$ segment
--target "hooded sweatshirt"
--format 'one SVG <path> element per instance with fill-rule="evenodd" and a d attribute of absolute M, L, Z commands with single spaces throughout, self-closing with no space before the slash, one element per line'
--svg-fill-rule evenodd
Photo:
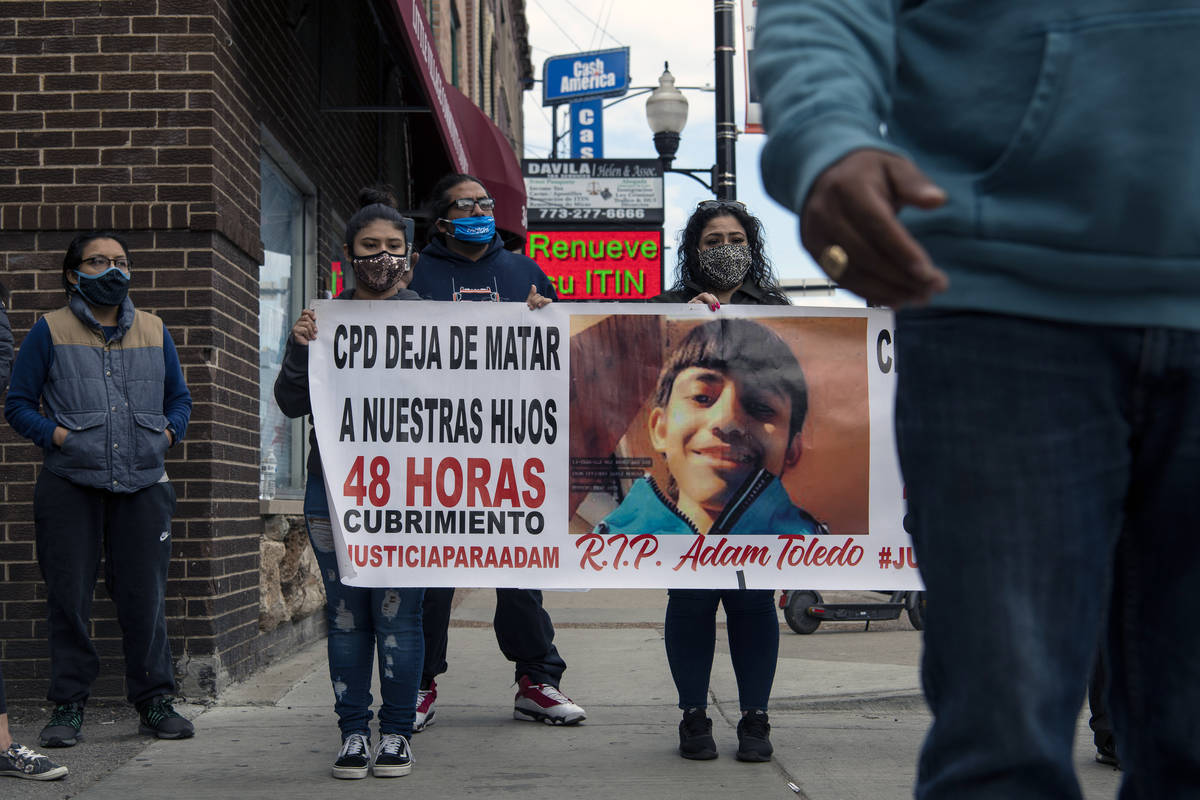
<path fill-rule="evenodd" d="M 769 194 L 799 214 L 818 175 L 855 149 L 874 148 L 906 155 L 949 195 L 946 205 L 930 212 L 906 207 L 899 217 L 951 279 L 949 290 L 933 299 L 933 306 L 1026 315 L 1073 322 L 1200 328 L 1200 104 L 1195 96 L 1200 65 L 1200 4 L 1187 0 L 759 0 L 754 74 L 762 97 L 769 140 L 762 153 L 762 174 Z"/>
<path fill-rule="evenodd" d="M 497 234 L 479 260 L 473 261 L 449 249 L 441 237 L 437 236 L 422 250 L 409 288 L 425 299 L 440 300 L 496 300 L 510 302 L 525 302 L 532 284 L 536 286 L 539 293 L 552 300 L 558 300 L 553 286 L 536 262 L 526 256 L 506 250 Z"/>

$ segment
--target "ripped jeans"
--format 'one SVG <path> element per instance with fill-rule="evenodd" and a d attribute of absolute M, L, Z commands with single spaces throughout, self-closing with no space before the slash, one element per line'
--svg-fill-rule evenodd
<path fill-rule="evenodd" d="M 423 588 L 363 588 L 346 586 L 340 582 L 329 516 L 329 510 L 322 475 L 309 475 L 306 489 L 304 510 L 309 537 L 321 572 L 326 595 L 325 609 L 328 625 L 328 662 L 342 738 L 353 733 L 369 733 L 373 660 L 377 647 L 380 672 L 380 691 L 382 699 L 379 715 L 380 734 L 393 733 L 411 737 L 418 689 L 423 665 L 422 604 Z"/>

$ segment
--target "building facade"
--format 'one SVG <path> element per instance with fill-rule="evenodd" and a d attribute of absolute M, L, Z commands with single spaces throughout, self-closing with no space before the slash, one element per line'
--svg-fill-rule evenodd
<path fill-rule="evenodd" d="M 344 285 L 340 244 L 361 187 L 383 181 L 395 187 L 402 208 L 416 217 L 432 183 L 449 170 L 478 173 L 498 197 L 498 224 L 509 237 L 524 236 L 520 175 L 521 95 L 532 84 L 522 0 L 66 0 L 3 3 L 0 22 L 0 276 L 11 290 L 10 317 L 18 343 L 40 315 L 64 304 L 59 275 L 66 245 L 78 231 L 109 228 L 126 236 L 131 246 L 134 303 L 161 316 L 175 338 L 194 403 L 192 425 L 166 465 L 179 497 L 168 593 L 169 632 L 184 695 L 212 694 L 288 649 L 322 634 L 322 592 L 300 516 L 307 422 L 283 418 L 270 392 L 291 323 L 309 300 Z M 33 546 L 32 495 L 42 453 L 0 425 L 0 655 L 10 697 L 41 697 L 48 683 L 45 597 Z M 99 585 L 91 628 L 102 663 L 94 697 L 123 697 L 120 637 L 113 608 Z M 269 457 L 276 463 L 274 498 L 260 499 L 260 469 Z"/>

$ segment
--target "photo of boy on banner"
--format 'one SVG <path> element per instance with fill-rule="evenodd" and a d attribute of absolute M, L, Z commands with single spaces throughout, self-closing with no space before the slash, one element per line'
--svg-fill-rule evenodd
<path fill-rule="evenodd" d="M 864 342 L 865 322 L 860 319 L 732 316 L 709 320 L 625 316 L 578 322 L 572 336 L 572 394 L 586 375 L 590 404 L 572 404 L 572 531 L 611 534 L 769 535 L 866 534 L 870 431 Z M 624 396 L 591 397 L 604 387 L 621 387 Z M 601 364 L 595 357 L 614 344 L 627 352 L 608 352 Z"/>

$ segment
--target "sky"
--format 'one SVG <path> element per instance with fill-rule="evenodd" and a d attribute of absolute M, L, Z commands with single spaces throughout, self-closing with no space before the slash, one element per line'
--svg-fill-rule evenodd
<path fill-rule="evenodd" d="M 525 158 L 549 158 L 551 133 L 550 108 L 542 108 L 542 62 L 550 56 L 625 46 L 630 48 L 631 88 L 656 86 L 666 61 L 679 86 L 714 86 L 714 30 L 713 3 L 709 0 L 525 0 L 534 73 L 539 82 L 524 96 Z M 766 138 L 761 134 L 740 134 L 736 145 L 737 197 L 765 224 L 767 251 L 782 281 L 826 278 L 799 244 L 797 217 L 767 196 L 760 178 L 759 155 Z M 645 113 L 645 94 L 616 104 L 604 110 L 604 156 L 608 158 L 657 158 Z M 684 90 L 690 111 L 674 166 L 707 170 L 715 163 L 714 92 Z M 689 214 L 701 200 L 713 198 L 711 193 L 686 175 L 666 174 L 664 242 L 672 244 L 664 259 L 668 281 L 673 274 L 675 244 Z M 735 5 L 735 118 L 740 132 L 745 126 L 745 70 L 740 0 Z M 560 142 L 560 157 L 568 157 L 568 141 Z M 560 134 L 566 125 L 564 106 L 559 124 Z"/>

